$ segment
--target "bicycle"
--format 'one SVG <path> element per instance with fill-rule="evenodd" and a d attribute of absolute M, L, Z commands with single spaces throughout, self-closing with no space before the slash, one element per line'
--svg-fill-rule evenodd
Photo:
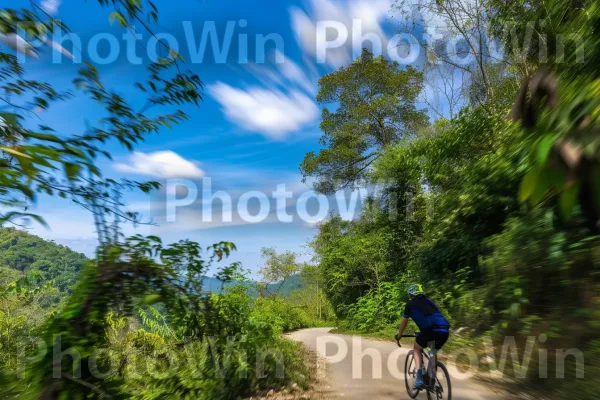
<path fill-rule="evenodd" d="M 449 374 L 445 365 L 437 359 L 437 353 L 432 349 L 429 354 L 422 350 L 424 363 L 427 362 L 427 370 L 423 377 L 424 385 L 423 389 L 416 389 L 412 387 L 412 382 L 414 382 L 416 375 L 418 369 L 414 357 L 414 350 L 410 350 L 405 361 L 405 384 L 409 397 L 413 399 L 417 397 L 421 390 L 425 390 L 429 400 L 437 399 L 438 400 L 451 400 L 451 383 Z M 445 392 L 438 375 L 440 370 L 447 383 L 447 389 Z M 403 335 L 402 338 L 414 338 L 418 335 Z M 395 338 L 399 347 L 401 347 L 400 340 L 396 334 Z M 444 393 L 448 396 L 444 398 Z"/>

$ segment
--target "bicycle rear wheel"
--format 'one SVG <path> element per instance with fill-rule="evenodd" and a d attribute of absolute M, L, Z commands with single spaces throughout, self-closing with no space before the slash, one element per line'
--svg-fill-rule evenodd
<path fill-rule="evenodd" d="M 427 390 L 428 400 L 451 400 L 452 396 L 451 380 L 447 369 L 445 365 L 438 361 L 436 371 L 436 380 L 435 384 L 433 388 Z"/>

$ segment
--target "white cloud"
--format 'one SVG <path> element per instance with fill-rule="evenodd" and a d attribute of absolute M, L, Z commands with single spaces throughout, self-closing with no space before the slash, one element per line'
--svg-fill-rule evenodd
<path fill-rule="evenodd" d="M 381 39 L 382 49 L 386 49 L 388 39 L 383 30 L 382 24 L 388 16 L 394 1 L 390 0 L 310 0 L 308 11 L 304 11 L 296 7 L 290 7 L 290 13 L 293 29 L 297 40 L 304 52 L 316 57 L 316 27 L 318 21 L 334 21 L 343 24 L 348 30 L 348 39 L 345 45 L 335 49 L 328 49 L 326 57 L 327 64 L 334 68 L 338 68 L 349 64 L 353 58 L 353 49 L 355 54 L 359 54 L 363 44 L 358 40 L 352 44 L 353 20 L 360 20 L 362 27 L 362 35 L 372 33 Z"/>
<path fill-rule="evenodd" d="M 49 46 L 53 48 L 55 50 L 61 53 L 72 60 L 74 60 L 74 56 L 71 53 L 58 43 L 53 41 L 49 39 L 46 39 L 45 43 Z"/>
<path fill-rule="evenodd" d="M 24 54 L 33 58 L 37 60 L 39 59 L 38 55 L 32 50 L 32 46 L 24 39 L 18 35 L 14 33 L 9 33 L 5 34 L 0 32 L 0 41 L 19 53 Z"/>
<path fill-rule="evenodd" d="M 204 176 L 204 172 L 194 163 L 183 158 L 176 153 L 171 151 L 159 151 L 151 153 L 134 152 L 130 157 L 128 163 L 118 163 L 114 165 L 115 169 L 122 172 L 151 176 L 157 178 L 199 178 Z"/>
<path fill-rule="evenodd" d="M 55 15 L 58 11 L 59 8 L 61 4 L 61 0 L 43 0 L 41 3 L 41 7 L 47 12 L 52 15 Z"/>
<path fill-rule="evenodd" d="M 317 93 L 317 83 L 319 76 L 317 72 L 311 68 L 314 65 L 308 65 L 308 72 L 303 69 L 306 65 L 301 66 L 287 57 L 279 51 L 275 49 L 269 58 L 270 63 L 260 64 L 249 63 L 247 68 L 262 85 L 272 89 L 278 88 L 281 90 L 289 88 L 290 84 L 300 89 L 313 96 Z"/>
<path fill-rule="evenodd" d="M 156 224 L 161 233 L 174 232 L 185 232 L 215 228 L 232 227 L 248 225 L 259 226 L 266 224 L 288 225 L 278 217 L 279 212 L 286 211 L 293 219 L 292 224 L 299 226 L 304 226 L 297 212 L 297 201 L 301 195 L 312 190 L 307 184 L 303 182 L 301 174 L 269 170 L 254 170 L 238 167 L 222 167 L 214 168 L 219 171 L 219 177 L 213 176 L 208 194 L 204 194 L 204 185 L 198 192 L 198 196 L 192 205 L 174 208 L 175 220 L 167 220 L 167 206 L 165 202 L 165 186 L 161 187 L 159 194 L 150 202 L 137 202 L 129 206 L 127 210 L 142 212 L 144 216 L 151 216 L 152 222 Z M 240 204 L 240 197 L 247 195 L 252 191 L 257 191 L 264 194 L 268 201 L 262 205 L 266 214 L 261 222 L 253 222 L 243 215 L 257 216 L 261 208 L 255 198 L 245 206 Z M 281 183 L 285 185 L 285 192 L 292 195 L 283 202 L 278 202 L 275 198 L 274 192 L 279 190 Z M 312 200 L 305 205 L 311 217 L 316 215 L 316 205 Z M 231 181 L 237 180 L 245 186 L 232 185 Z M 219 196 L 213 197 L 217 192 L 222 192 Z M 230 214 L 230 219 L 224 216 Z"/>
<path fill-rule="evenodd" d="M 277 51 L 276 58 L 279 57 L 283 59 L 283 63 L 276 64 L 278 67 L 282 75 L 291 82 L 295 83 L 301 87 L 309 93 L 316 94 L 317 90 L 316 85 L 311 82 L 304 71 L 294 62 L 281 53 Z"/>
<path fill-rule="evenodd" d="M 272 139 L 280 140 L 285 138 L 290 133 L 299 130 L 304 126 L 313 122 L 319 114 L 319 110 L 313 100 L 300 91 L 293 89 L 287 94 L 279 90 L 270 90 L 259 87 L 252 87 L 246 91 L 232 87 L 221 82 L 208 86 L 208 90 L 215 100 L 220 103 L 227 118 L 238 125 L 243 129 L 260 133 Z"/>

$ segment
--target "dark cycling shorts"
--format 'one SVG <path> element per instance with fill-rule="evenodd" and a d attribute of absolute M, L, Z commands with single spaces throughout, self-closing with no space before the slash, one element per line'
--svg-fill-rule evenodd
<path fill-rule="evenodd" d="M 448 340 L 449 334 L 448 330 L 447 332 L 430 330 L 423 332 L 419 333 L 416 338 L 416 343 L 420 346 L 424 348 L 430 347 L 433 350 L 440 350 Z"/>

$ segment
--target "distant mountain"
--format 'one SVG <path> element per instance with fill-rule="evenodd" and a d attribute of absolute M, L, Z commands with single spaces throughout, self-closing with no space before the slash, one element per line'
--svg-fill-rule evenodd
<path fill-rule="evenodd" d="M 234 283 L 227 283 L 223 284 L 223 282 L 216 278 L 207 276 L 203 276 L 203 290 L 206 292 L 219 293 L 222 291 L 223 287 L 232 286 L 236 284 Z"/>
<path fill-rule="evenodd" d="M 303 283 L 300 275 L 297 274 L 292 276 L 288 279 L 281 285 L 279 283 L 271 284 L 268 287 L 267 291 L 272 292 L 278 290 L 278 294 L 286 296 L 289 295 L 294 291 L 303 288 Z"/>
<path fill-rule="evenodd" d="M 22 230 L 11 228 L 0 228 L 0 284 L 8 283 L 17 279 L 24 274 L 38 270 L 46 280 L 53 280 L 60 291 L 66 291 L 78 282 L 80 270 L 89 259 L 83 254 L 76 252 L 65 246 L 46 240 Z M 280 286 L 278 283 L 270 284 L 267 289 L 268 294 L 277 291 L 280 295 L 287 295 L 303 286 L 299 275 L 294 275 Z M 203 283 L 204 292 L 220 292 L 223 287 L 235 285 L 235 282 L 224 284 L 217 278 L 205 276 Z M 254 283 L 249 286 L 254 287 Z"/>
<path fill-rule="evenodd" d="M 302 288 L 303 284 L 300 275 L 294 275 L 281 284 L 277 283 L 268 284 L 266 292 L 269 294 L 276 292 L 283 296 L 288 296 L 294 291 Z M 233 286 L 237 284 L 236 282 L 227 283 L 223 285 L 223 282 L 213 277 L 204 277 L 203 285 L 204 291 L 216 293 L 221 292 L 224 287 Z M 250 282 L 250 290 L 254 296 L 256 295 L 255 282 Z"/>
<path fill-rule="evenodd" d="M 38 270 L 46 280 L 54 280 L 56 287 L 62 291 L 66 291 L 78 281 L 80 271 L 88 260 L 85 255 L 76 252 L 65 246 L 60 245 L 52 241 L 48 241 L 22 230 L 11 228 L 0 228 L 0 262 L 1 274 L 8 279 L 17 278 L 22 275 Z"/>

